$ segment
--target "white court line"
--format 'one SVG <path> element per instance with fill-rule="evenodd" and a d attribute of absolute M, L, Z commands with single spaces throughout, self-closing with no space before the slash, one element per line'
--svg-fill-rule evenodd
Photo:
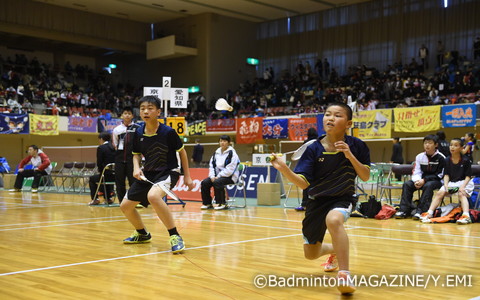
<path fill-rule="evenodd" d="M 133 258 L 153 255 L 157 254 L 161 254 L 171 252 L 171 250 L 164 251 L 154 252 L 149 253 L 118 257 L 113 258 L 90 261 L 62 265 L 33 269 L 18 271 L 6 273 L 0 273 L 0 276 L 5 276 L 19 274 L 34 272 L 39 271 L 55 269 L 75 266 L 82 265 L 104 262 Z M 289 237 L 297 236 L 302 234 L 294 234 L 288 235 L 271 237 L 265 238 L 255 239 L 240 241 L 224 243 L 209 245 L 187 248 L 184 250 L 192 250 L 223 246 L 230 245 L 245 243 L 261 241 Z"/>

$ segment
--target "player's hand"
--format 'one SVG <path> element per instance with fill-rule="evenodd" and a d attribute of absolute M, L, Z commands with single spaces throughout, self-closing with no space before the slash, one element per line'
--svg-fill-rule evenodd
<path fill-rule="evenodd" d="M 212 184 L 216 179 L 216 177 L 210 177 Z"/>
<path fill-rule="evenodd" d="M 133 174 L 134 178 L 136 178 L 138 180 L 142 181 L 141 177 L 144 176 L 144 175 L 141 169 L 137 169 L 139 170 L 134 170 Z"/>
<path fill-rule="evenodd" d="M 279 170 L 283 168 L 288 168 L 288 167 L 285 162 L 279 157 L 282 156 L 274 153 L 273 152 L 271 156 L 273 157 L 270 161 L 273 167 Z"/>
<path fill-rule="evenodd" d="M 190 177 L 184 177 L 184 183 L 188 188 L 188 190 L 192 190 L 195 186 L 194 182 L 193 181 Z"/>
<path fill-rule="evenodd" d="M 353 156 L 352 152 L 351 152 L 348 144 L 343 141 L 338 141 L 334 143 L 334 144 L 336 151 L 341 152 L 343 152 L 345 156 L 347 159 L 351 159 Z"/>

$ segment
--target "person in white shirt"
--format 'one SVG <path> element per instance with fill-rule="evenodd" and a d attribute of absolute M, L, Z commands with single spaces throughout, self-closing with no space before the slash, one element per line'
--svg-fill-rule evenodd
<path fill-rule="evenodd" d="M 132 108 L 128 107 L 124 107 L 121 116 L 123 123 L 114 128 L 112 135 L 112 141 L 116 150 L 115 159 L 115 178 L 117 195 L 120 202 L 122 201 L 126 193 L 126 186 L 125 182 L 127 177 L 130 187 L 134 181 L 133 173 L 132 134 L 140 126 L 132 122 L 134 117 Z"/>
<path fill-rule="evenodd" d="M 202 205 L 201 210 L 213 208 L 211 193 L 210 191 L 213 186 L 214 190 L 215 200 L 218 205 L 215 209 L 220 210 L 228 208 L 226 204 L 225 185 L 231 184 L 235 183 L 238 179 L 239 174 L 238 167 L 240 160 L 234 148 L 230 145 L 231 143 L 230 137 L 226 135 L 221 135 L 219 141 L 220 147 L 217 149 L 211 158 L 209 164 L 209 176 L 201 182 Z"/>

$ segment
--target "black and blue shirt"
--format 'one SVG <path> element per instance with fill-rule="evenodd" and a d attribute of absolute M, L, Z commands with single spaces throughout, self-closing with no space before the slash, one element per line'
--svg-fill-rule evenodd
<path fill-rule="evenodd" d="M 182 141 L 174 129 L 164 124 L 160 123 L 156 133 L 152 135 L 145 135 L 145 123 L 138 128 L 136 130 L 134 134 L 132 152 L 134 154 L 141 154 L 145 157 L 144 167 L 144 171 L 149 171 L 162 172 L 174 169 L 179 168 L 176 153 L 184 148 Z"/>
<path fill-rule="evenodd" d="M 308 189 L 308 194 L 311 199 L 321 197 L 344 196 L 351 196 L 355 194 L 355 179 L 357 175 L 353 166 L 350 161 L 346 158 L 343 152 L 327 152 L 320 141 L 326 136 L 321 136 L 307 148 L 295 168 L 294 172 L 305 178 L 310 185 Z M 346 135 L 345 140 L 349 147 L 352 153 L 360 163 L 370 167 L 370 153 L 366 144 L 358 138 Z"/>

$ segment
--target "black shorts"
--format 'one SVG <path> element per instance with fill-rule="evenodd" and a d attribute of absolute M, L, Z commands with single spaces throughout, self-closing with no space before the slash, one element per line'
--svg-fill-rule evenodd
<path fill-rule="evenodd" d="M 145 181 L 136 180 L 129 189 L 126 198 L 132 201 L 138 201 L 142 206 L 146 207 L 150 204 L 147 196 L 153 184 Z M 153 172 L 144 172 L 145 177 L 154 183 L 162 182 L 167 188 L 172 189 L 176 184 L 179 178 L 180 174 L 174 171 L 168 171 L 163 173 Z"/>
<path fill-rule="evenodd" d="M 314 200 L 310 198 L 307 203 L 305 217 L 302 223 L 303 227 L 302 230 L 305 242 L 305 244 L 315 244 L 318 242 L 322 243 L 327 229 L 326 222 L 326 215 L 332 210 L 337 210 L 343 213 L 345 222 L 347 220 L 357 199 L 352 196 L 342 196 L 338 197 L 320 197 Z"/>

